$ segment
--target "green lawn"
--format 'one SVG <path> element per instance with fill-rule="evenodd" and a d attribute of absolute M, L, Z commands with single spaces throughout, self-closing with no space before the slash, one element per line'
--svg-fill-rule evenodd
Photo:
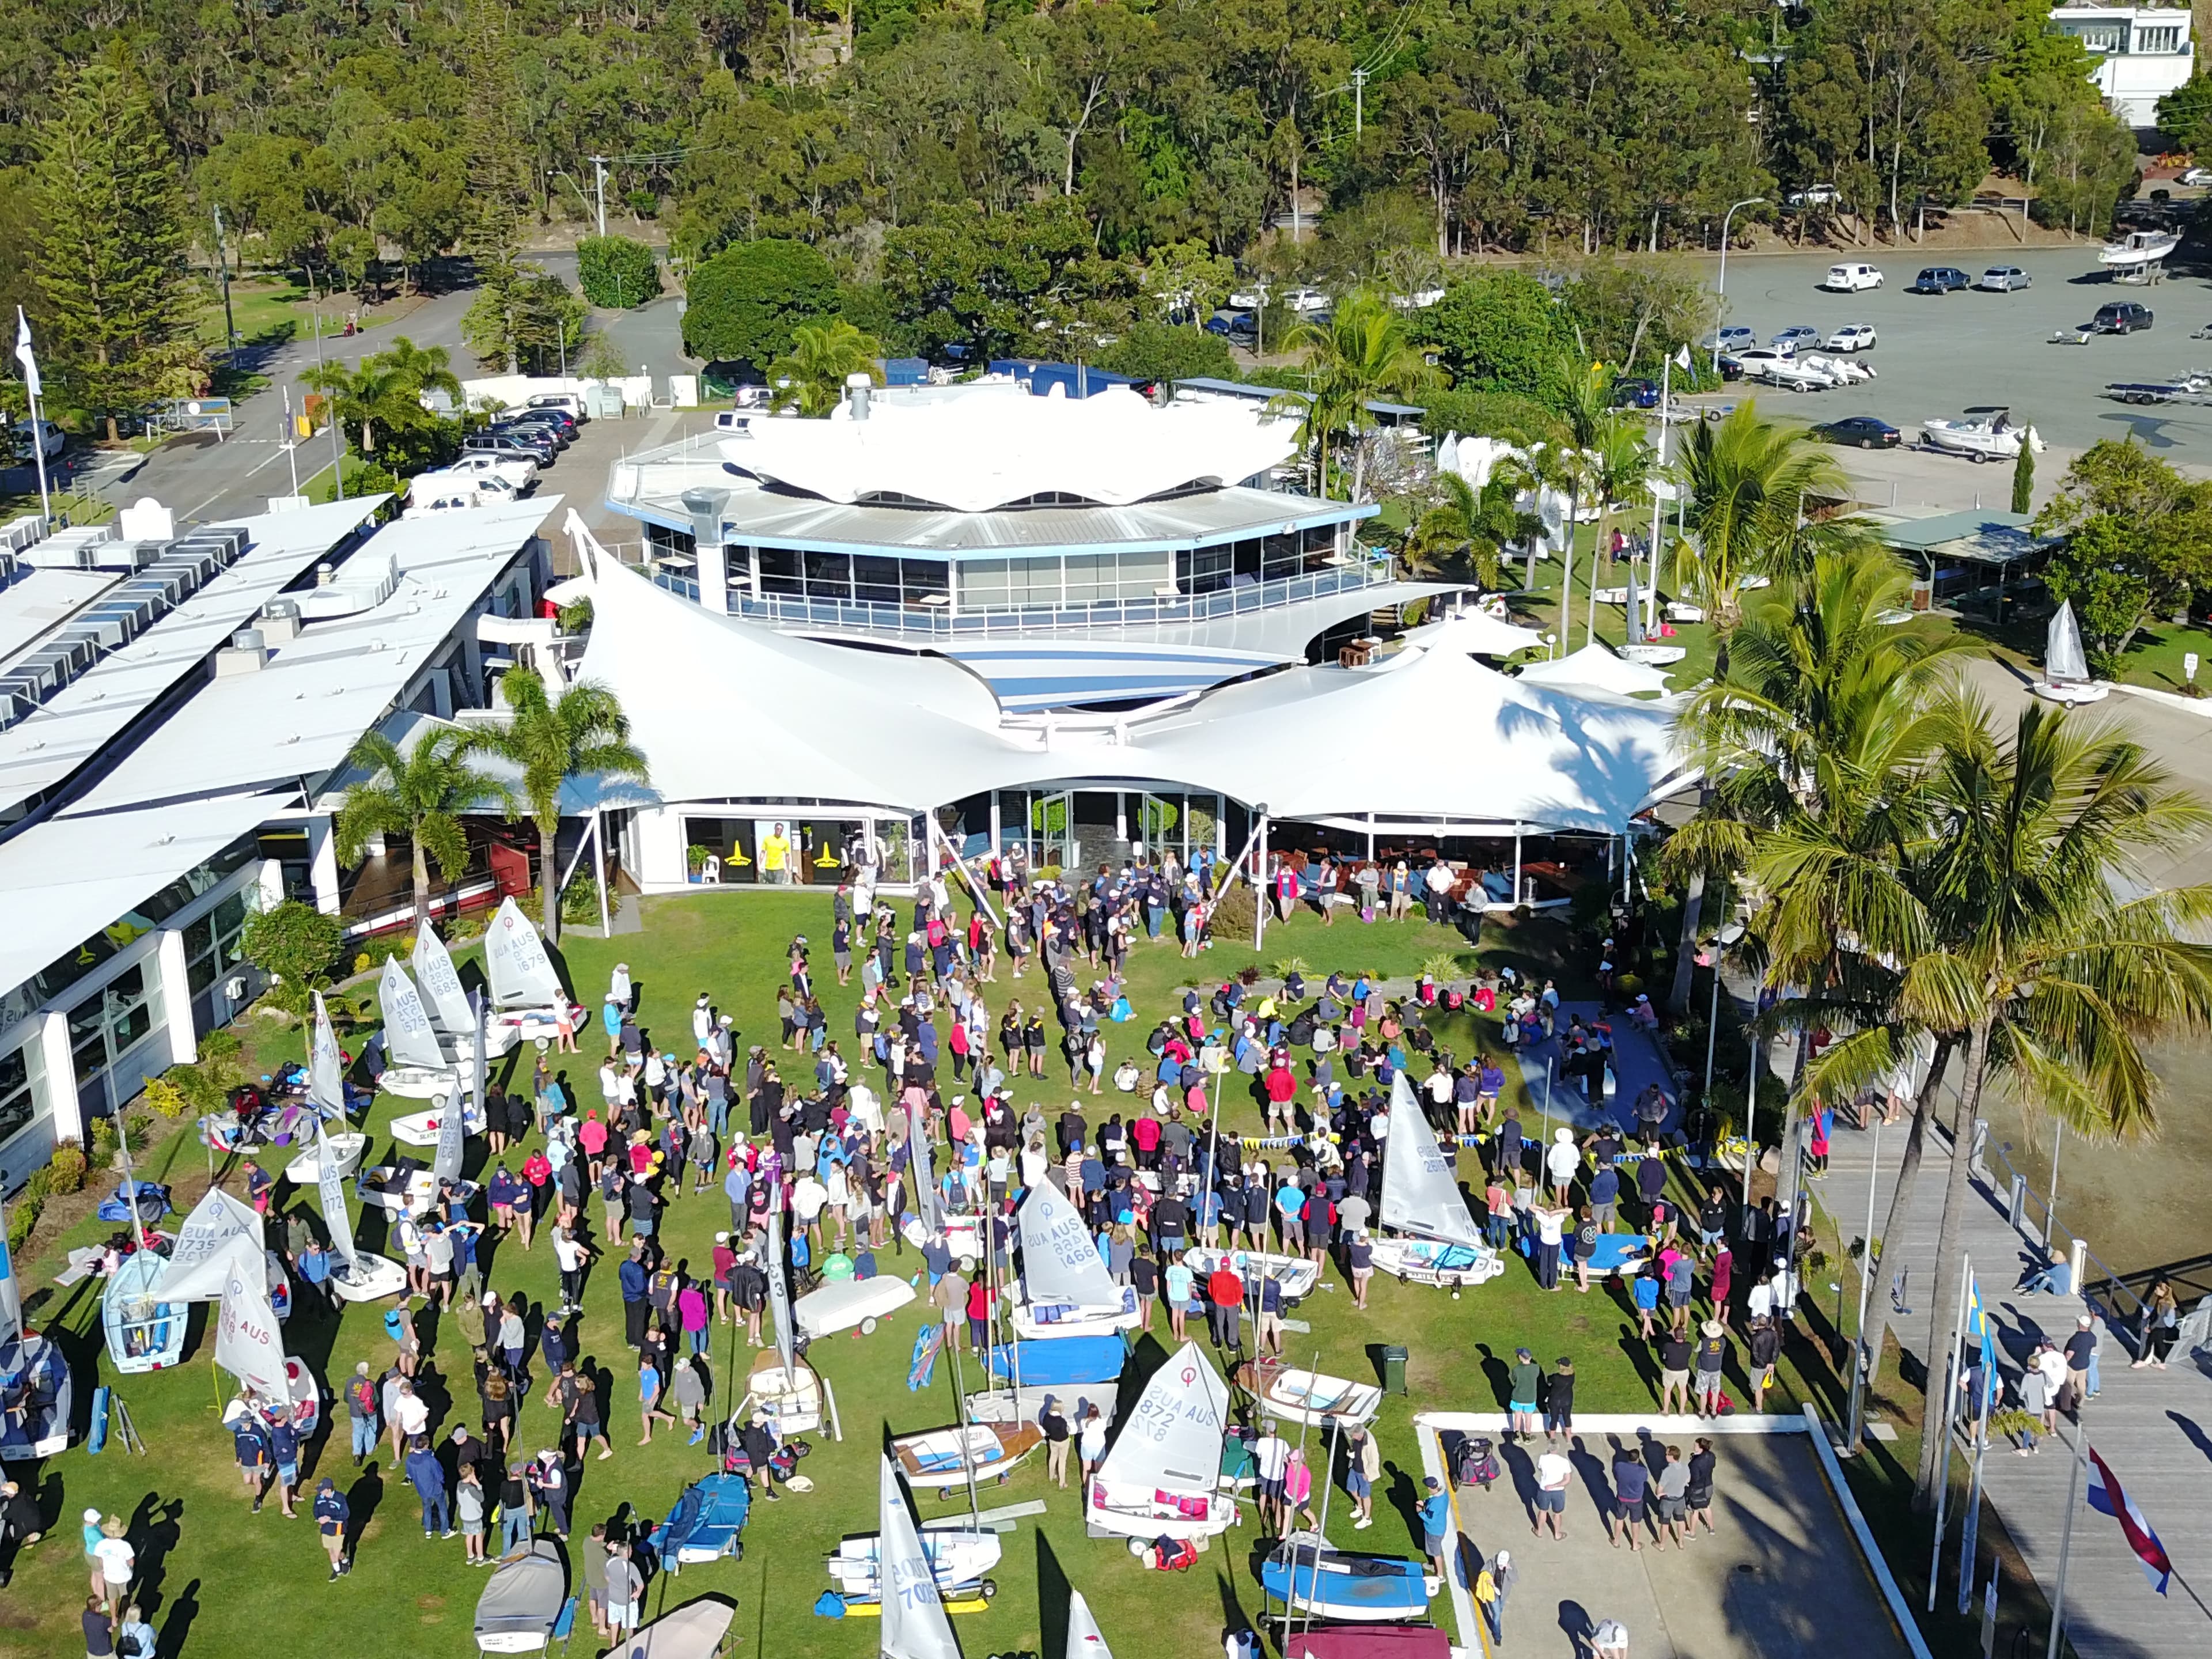
<path fill-rule="evenodd" d="M 67 1453 L 43 1471 L 46 1510 L 65 1517 L 56 1535 L 22 1559 L 0 1620 L 0 1650 L 72 1653 L 82 1583 L 72 1518 L 88 1504 L 131 1517 L 151 1620 L 164 1632 L 163 1655 L 314 1650 L 335 1629 L 371 1631 L 380 1655 L 462 1653 L 483 1573 L 463 1566 L 460 1543 L 422 1540 L 410 1492 L 381 1457 L 357 1473 L 341 1439 L 315 1457 L 369 1516 L 354 1575 L 329 1587 L 309 1522 L 247 1514 L 222 1431 L 204 1335 L 179 1370 L 120 1384 L 151 1455 Z M 697 1567 L 653 1587 L 653 1607 L 710 1593 L 735 1596 L 748 1650 L 862 1656 L 874 1651 L 874 1624 L 817 1620 L 811 1606 L 828 1583 L 819 1559 L 845 1532 L 872 1530 L 877 1454 L 884 1434 L 950 1423 L 956 1408 L 950 1364 L 926 1394 L 903 1387 L 916 1312 L 908 1310 L 870 1339 L 831 1338 L 814 1351 L 842 1407 L 845 1442 L 818 1440 L 805 1468 L 816 1490 L 756 1510 L 744 1562 Z M 1504 1360 L 1524 1341 L 1545 1358 L 1575 1356 L 1585 1410 L 1636 1409 L 1652 1401 L 1652 1374 L 1620 1302 L 1610 1292 L 1542 1294 L 1517 1261 L 1504 1276 L 1455 1302 L 1441 1291 L 1377 1283 L 1368 1313 L 1355 1312 L 1335 1275 L 1299 1312 L 1313 1328 L 1292 1349 L 1343 1375 L 1371 1376 L 1374 1345 L 1401 1341 L 1411 1349 L 1410 1399 L 1427 1407 L 1500 1408 Z M 1219 1540 L 1191 1576 L 1164 1580 L 1142 1572 L 1121 1544 L 1085 1537 L 1073 1491 L 1050 1493 L 1048 1516 L 1009 1536 L 992 1608 L 957 1621 L 966 1652 L 1057 1651 L 1065 1584 L 1080 1588 L 1125 1653 L 1215 1651 L 1227 1607 L 1258 1610 L 1251 1527 Z M 796 932 L 827 935 L 828 894 L 695 896 L 645 902 L 646 932 L 608 941 L 571 937 L 561 951 L 585 1002 L 593 1004 L 615 960 L 629 963 L 648 1026 L 686 1035 L 692 998 L 709 990 L 750 1040 L 773 1043 L 781 945 Z M 584 1526 L 623 1510 L 658 1516 L 708 1461 L 664 1431 L 649 1449 L 635 1446 L 633 1372 L 622 1343 L 613 1272 L 594 1269 L 580 1334 L 608 1394 L 616 1457 L 583 1465 L 575 1514 Z M 1322 927 L 1307 915 L 1270 932 L 1267 957 L 1402 975 L 1458 939 L 1423 924 Z M 1381 1421 L 1387 1500 L 1364 1547 L 1406 1553 L 1419 1468 L 1407 1400 L 1390 1401 Z M 328 1379 L 343 1378 L 357 1358 L 387 1363 L 380 1309 L 362 1309 L 337 1322 L 296 1316 L 286 1341 Z M 1137 1053 L 1187 965 L 1166 945 L 1138 949 L 1130 980 L 1139 1018 L 1112 1029 L 1114 1057 Z M 1564 973 L 1568 943 L 1552 922 L 1486 933 L 1483 957 Z M 673 1255 L 702 1265 L 726 1209 L 713 1193 L 674 1205 L 665 1231 Z M 493 1286 L 538 1304 L 556 1289 L 550 1251 L 500 1248 L 488 1271 Z M 94 1293 L 80 1285 L 43 1310 L 76 1350 L 82 1391 L 95 1375 Z M 156 1151 L 149 1174 L 177 1183 L 187 1204 L 205 1182 L 205 1153 L 185 1134 Z M 434 1370 L 473 1406 L 467 1355 L 449 1322 L 434 1336 Z M 45 1283 L 66 1245 L 96 1240 L 108 1229 L 90 1222 L 65 1237 L 35 1239 L 27 1282 Z M 1785 1407 L 1814 1387 L 1827 1410 L 1838 1408 L 1832 1378 L 1785 1370 Z M 986 1504 L 1048 1496 L 1040 1468 L 986 1495 Z M 719 1384 L 750 1362 L 718 1328 L 711 1368 Z M 1200 963 L 1208 983 L 1251 959 L 1250 951 L 1222 946 Z M 848 1031 L 858 987 L 843 991 L 825 986 L 832 1032 Z M 535 1398 L 524 1407 L 525 1443 L 548 1443 L 549 1415 Z M 1137 1379 L 1164 1355 L 1164 1322 L 1138 1342 Z M 568 1066 L 571 1091 L 595 1095 L 595 1054 Z M 298 1040 L 254 1022 L 262 1063 Z M 1050 1079 L 1016 1094 L 1056 1111 L 1064 1091 Z M 1257 1112 L 1237 1097 L 1224 1122 L 1256 1130 Z M 1463 1021 L 1446 1039 L 1462 1053 L 1477 1034 Z M 380 1218 L 362 1224 L 364 1248 L 380 1244 Z M 1024 990 L 1002 969 L 996 999 Z M 924 1517 L 949 1507 L 927 1492 L 919 1501 Z M 889 1270 L 913 1271 L 912 1255 L 887 1258 Z M 377 1127 L 400 1103 L 380 1099 Z M 1818 1360 L 1809 1341 L 1789 1358 Z"/>

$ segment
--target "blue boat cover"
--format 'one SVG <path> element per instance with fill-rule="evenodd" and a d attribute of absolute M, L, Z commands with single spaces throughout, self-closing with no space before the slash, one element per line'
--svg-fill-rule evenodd
<path fill-rule="evenodd" d="M 1127 1361 L 1127 1349 L 1120 1334 L 1060 1338 L 999 1345 L 991 1349 L 991 1375 L 994 1380 L 1011 1382 L 1015 1376 L 1014 1347 L 1018 1345 L 1020 1382 L 1024 1388 L 1106 1383 L 1119 1379 Z"/>

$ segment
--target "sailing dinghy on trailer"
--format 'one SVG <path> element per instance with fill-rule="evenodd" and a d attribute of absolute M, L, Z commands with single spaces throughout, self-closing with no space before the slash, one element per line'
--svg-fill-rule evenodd
<path fill-rule="evenodd" d="M 1021 1339 L 1039 1341 L 1118 1333 L 1140 1322 L 1133 1288 L 1115 1285 L 1081 1215 L 1050 1182 L 1040 1182 L 1031 1188 L 1017 1213 L 1022 1274 L 1012 1289 L 1014 1334 Z"/>
<path fill-rule="evenodd" d="M 1463 1285 L 1480 1285 L 1505 1271 L 1500 1255 L 1486 1244 L 1458 1187 L 1453 1159 L 1443 1152 L 1402 1070 L 1394 1079 L 1389 1115 L 1390 1133 L 1385 1140 L 1380 1221 L 1391 1235 L 1375 1238 L 1371 1247 L 1375 1268 L 1403 1282 L 1450 1286 L 1455 1299 Z"/>
<path fill-rule="evenodd" d="M 484 965 L 490 994 L 487 1050 L 495 1056 L 507 1053 L 520 1041 L 550 1042 L 558 1036 L 561 1012 L 567 1011 L 571 1031 L 580 1028 L 585 1011 L 567 996 L 541 936 L 510 896 L 503 899 L 486 931 Z"/>

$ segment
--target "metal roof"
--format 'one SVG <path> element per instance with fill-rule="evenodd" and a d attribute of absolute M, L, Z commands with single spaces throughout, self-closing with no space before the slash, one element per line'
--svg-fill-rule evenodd
<path fill-rule="evenodd" d="M 350 615 L 307 623 L 258 670 L 214 678 L 197 690 L 141 744 L 65 810 L 70 817 L 143 805 L 299 784 L 337 768 L 476 605 L 561 501 L 556 496 L 482 508 L 428 514 L 384 526 L 352 555 L 346 568 L 396 566 L 399 579 L 386 598 Z"/>
<path fill-rule="evenodd" d="M 0 891 L 7 894 L 7 926 L 0 930 L 0 992 L 19 987 L 96 933 L 131 921 L 133 908 L 259 825 L 283 803 L 270 798 L 246 797 L 37 824 L 0 845 Z"/>
<path fill-rule="evenodd" d="M 10 666 L 32 645 L 122 579 L 119 570 L 46 568 L 27 568 L 0 592 L 0 667 Z"/>
<path fill-rule="evenodd" d="M 2036 536 L 2030 516 L 1988 509 L 1950 512 L 1923 518 L 1887 519 L 1879 514 L 1867 515 L 1879 541 L 1901 551 L 1993 565 L 2008 563 L 2054 544 L 2060 538 Z"/>
<path fill-rule="evenodd" d="M 386 497 L 374 496 L 239 520 L 247 544 L 241 556 L 198 586 L 191 595 L 55 691 L 26 717 L 0 734 L 0 820 L 5 820 L 66 781 L 79 768 L 116 740 L 276 596 L 347 538 Z"/>

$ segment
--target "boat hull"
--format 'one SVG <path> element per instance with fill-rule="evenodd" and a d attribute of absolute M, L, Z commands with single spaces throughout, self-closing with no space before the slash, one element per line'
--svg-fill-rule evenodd
<path fill-rule="evenodd" d="M 120 1375 L 136 1375 L 168 1368 L 180 1358 L 189 1322 L 190 1304 L 155 1302 L 147 1293 L 168 1265 L 165 1259 L 149 1249 L 127 1256 L 109 1280 L 101 1297 L 103 1329 L 110 1363 Z"/>
<path fill-rule="evenodd" d="M 349 1131 L 326 1136 L 333 1165 L 341 1178 L 352 1176 L 361 1164 L 368 1145 L 368 1136 L 360 1132 Z M 320 1148 L 312 1146 L 286 1165 L 285 1177 L 297 1187 L 307 1188 L 318 1184 L 321 1166 Z"/>
<path fill-rule="evenodd" d="M 1157 1501 L 1158 1488 L 1118 1492 L 1112 1483 L 1095 1476 L 1086 1486 L 1085 1520 L 1093 1528 L 1146 1541 L 1163 1536 L 1184 1540 L 1216 1536 L 1238 1522 L 1238 1514 L 1234 1498 L 1217 1492 L 1182 1494 L 1194 1512 L 1182 1513 L 1183 1504 L 1168 1504 Z"/>

